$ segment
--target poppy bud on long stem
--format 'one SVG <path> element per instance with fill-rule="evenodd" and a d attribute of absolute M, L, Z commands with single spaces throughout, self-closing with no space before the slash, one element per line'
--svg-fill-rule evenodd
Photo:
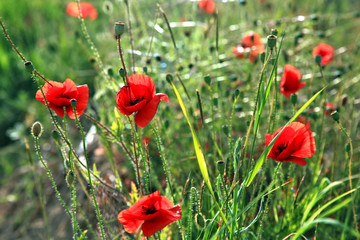
<path fill-rule="evenodd" d="M 31 61 L 28 61 L 24 63 L 26 69 L 30 74 L 34 71 L 34 67 Z"/>
<path fill-rule="evenodd" d="M 32 125 L 31 131 L 32 135 L 37 138 L 41 136 L 43 131 L 43 127 L 41 123 L 37 121 Z"/>
<path fill-rule="evenodd" d="M 172 74 L 168 73 L 167 75 L 166 73 L 166 81 L 171 84 L 173 80 L 173 78 Z"/>

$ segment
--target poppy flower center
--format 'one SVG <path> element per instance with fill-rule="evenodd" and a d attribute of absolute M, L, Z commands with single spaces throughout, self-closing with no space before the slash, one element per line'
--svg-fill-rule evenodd
<path fill-rule="evenodd" d="M 283 144 L 279 144 L 276 148 L 276 155 L 278 156 L 279 155 L 287 148 L 288 144 L 289 143 L 281 143 Z"/>
<path fill-rule="evenodd" d="M 130 106 L 133 106 L 137 104 L 143 100 L 145 98 L 141 98 L 141 99 L 130 100 Z"/>
<path fill-rule="evenodd" d="M 143 211 L 142 213 L 146 215 L 148 215 L 153 214 L 157 212 L 157 210 L 156 210 L 154 205 L 153 205 L 149 207 L 142 206 Z"/>

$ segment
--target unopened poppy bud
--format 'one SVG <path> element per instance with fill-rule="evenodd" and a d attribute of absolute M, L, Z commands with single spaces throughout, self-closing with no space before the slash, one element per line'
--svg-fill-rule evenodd
<path fill-rule="evenodd" d="M 325 33 L 322 31 L 320 30 L 316 32 L 316 33 L 319 38 L 321 38 L 325 37 Z"/>
<path fill-rule="evenodd" d="M 246 0 L 239 0 L 239 4 L 244 5 L 246 5 Z"/>
<path fill-rule="evenodd" d="M 224 161 L 220 161 L 222 160 L 218 161 L 217 162 L 217 168 L 219 172 L 219 173 L 223 174 L 224 173 L 224 169 L 225 165 Z"/>
<path fill-rule="evenodd" d="M 278 31 L 275 27 L 275 29 L 271 29 L 271 35 L 278 36 Z"/>
<path fill-rule="evenodd" d="M 24 65 L 25 65 L 26 70 L 30 73 L 32 73 L 34 71 L 34 67 L 31 61 L 26 61 Z"/>
<path fill-rule="evenodd" d="M 262 63 L 266 62 L 265 61 L 265 52 L 264 52 L 260 54 L 260 58 Z"/>
<path fill-rule="evenodd" d="M 32 125 L 31 131 L 32 135 L 36 138 L 40 137 L 41 136 L 43 131 L 43 127 L 41 123 L 37 121 Z"/>
<path fill-rule="evenodd" d="M 52 137 L 57 141 L 59 140 L 61 136 L 60 137 L 60 133 L 56 130 L 55 129 L 52 133 Z"/>
<path fill-rule="evenodd" d="M 218 104 L 218 98 L 214 98 L 213 101 L 214 106 L 216 106 L 217 108 Z"/>
<path fill-rule="evenodd" d="M 240 93 L 240 90 L 238 89 L 236 89 L 234 93 L 234 97 L 236 98 L 239 97 Z"/>
<path fill-rule="evenodd" d="M 237 104 L 236 106 L 235 104 L 235 111 L 238 112 L 242 111 L 243 107 L 242 109 L 242 106 Z"/>
<path fill-rule="evenodd" d="M 348 96 L 347 95 L 343 95 L 342 100 L 342 104 L 343 106 L 347 104 L 348 100 Z"/>
<path fill-rule="evenodd" d="M 76 99 L 72 99 L 71 98 L 70 103 L 73 108 L 75 108 L 77 104 L 77 100 Z"/>
<path fill-rule="evenodd" d="M 229 74 L 228 79 L 233 82 L 237 80 L 237 76 L 233 74 L 231 75 L 230 76 Z"/>
<path fill-rule="evenodd" d="M 196 225 L 199 229 L 203 229 L 204 228 L 206 224 L 206 220 L 204 216 L 200 213 L 198 213 L 195 215 L 195 219 Z"/>
<path fill-rule="evenodd" d="M 110 77 L 113 77 L 114 76 L 114 72 L 113 68 L 109 68 L 108 67 L 107 72 Z"/>
<path fill-rule="evenodd" d="M 228 135 L 229 133 L 229 126 L 227 125 L 223 125 L 222 128 L 225 135 Z"/>
<path fill-rule="evenodd" d="M 168 73 L 167 75 L 166 73 L 166 81 L 171 84 L 173 80 L 173 78 L 172 74 Z"/>
<path fill-rule="evenodd" d="M 310 19 L 313 21 L 317 21 L 318 20 L 318 16 L 316 14 L 312 14 L 311 16 L 310 14 Z"/>
<path fill-rule="evenodd" d="M 320 64 L 322 59 L 321 55 L 316 55 L 314 58 L 315 63 Z"/>
<path fill-rule="evenodd" d="M 206 75 L 204 78 L 204 80 L 208 86 L 209 85 L 211 84 L 211 79 L 210 75 Z"/>
<path fill-rule="evenodd" d="M 351 149 L 351 147 L 349 143 L 348 142 L 345 146 L 346 153 L 347 151 L 349 153 Z"/>
<path fill-rule="evenodd" d="M 120 67 L 119 72 L 120 75 L 123 79 L 126 75 L 125 69 L 121 68 Z"/>
<path fill-rule="evenodd" d="M 340 116 L 338 112 L 336 111 L 335 111 L 331 113 L 331 117 L 332 117 L 334 121 L 339 122 Z"/>
<path fill-rule="evenodd" d="M 125 31 L 125 24 L 122 22 L 115 22 L 114 28 L 115 34 L 115 35 L 117 39 L 121 37 L 121 36 Z"/>
<path fill-rule="evenodd" d="M 291 94 L 290 98 L 290 102 L 294 105 L 296 105 L 297 101 L 297 99 L 298 99 L 296 94 Z"/>
<path fill-rule="evenodd" d="M 156 53 L 157 54 L 154 54 L 155 61 L 156 59 L 159 63 L 162 59 L 160 55 Z"/>
<path fill-rule="evenodd" d="M 276 46 L 277 38 L 275 35 L 271 35 L 267 36 L 267 44 L 270 49 L 272 49 Z"/>
<path fill-rule="evenodd" d="M 144 73 L 147 74 L 148 74 L 148 70 L 147 66 L 144 66 L 143 69 Z"/>
<path fill-rule="evenodd" d="M 68 186 L 72 186 L 74 182 L 75 178 L 75 175 L 73 171 L 69 171 L 66 176 L 66 181 L 68 185 Z"/>

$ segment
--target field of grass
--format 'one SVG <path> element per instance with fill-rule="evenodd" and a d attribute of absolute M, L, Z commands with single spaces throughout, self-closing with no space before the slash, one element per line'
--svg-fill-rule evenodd
<path fill-rule="evenodd" d="M 360 68 L 359 64 L 360 42 L 360 0 L 264 0 L 215 0 L 215 11 L 211 14 L 201 10 L 197 1 L 106 0 L 90 1 L 98 13 L 96 19 L 72 17 L 66 14 L 67 0 L 0 1 L 0 21 L 4 27 L 0 39 L 0 185 L 0 239 L 266 239 L 360 239 L 360 132 Z M 181 218 L 147 238 L 140 229 L 131 234 L 118 219 L 119 212 L 130 207 L 141 198 L 157 191 L 181 208 Z M 156 93 L 167 94 L 169 102 L 161 101 L 151 122 L 142 128 L 134 117 L 122 114 L 117 104 L 117 92 L 129 82 L 118 73 L 124 67 L 127 75 L 146 74 L 154 81 Z M 63 83 L 69 77 L 77 86 L 88 84 L 89 98 L 84 114 L 73 119 L 66 115 L 62 118 L 35 98 L 36 92 L 49 80 Z M 289 134 L 281 139 L 284 145 L 274 141 L 274 149 L 265 139 L 290 122 L 304 122 L 315 141 L 316 151 L 304 157 L 307 165 L 277 161 L 267 157 L 269 152 L 282 151 L 300 134 Z M 280 92 L 285 63 L 297 68 L 305 85 L 289 98 Z M 258 33 L 265 48 L 250 61 L 248 56 L 254 53 L 254 46 L 240 58 L 233 55 L 234 48 L 240 45 L 245 35 Z M 313 50 L 321 42 L 334 47 L 334 58 L 327 64 L 318 64 L 313 57 Z M 125 31 L 118 42 L 113 26 L 119 21 L 125 23 Z M 40 121 L 43 131 L 39 137 L 33 124 Z M 277 35 L 275 47 L 268 44 L 272 34 Z M 25 61 L 31 61 L 35 72 L 24 66 Z M 300 139 L 293 146 L 301 146 L 305 140 Z M 153 221 L 155 228 L 160 223 Z"/>

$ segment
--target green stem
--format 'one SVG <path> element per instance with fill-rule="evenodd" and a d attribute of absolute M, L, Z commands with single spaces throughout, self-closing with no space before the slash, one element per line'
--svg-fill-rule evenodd
<path fill-rule="evenodd" d="M 141 197 L 144 193 L 144 191 L 142 187 L 141 180 L 140 172 L 139 168 L 139 164 L 137 154 L 136 143 L 135 136 L 135 132 L 134 123 L 133 119 L 128 118 L 131 124 L 132 130 L 133 147 L 134 155 L 134 162 L 136 169 L 136 173 L 138 184 L 140 191 Z"/>
<path fill-rule="evenodd" d="M 162 143 L 157 131 L 154 126 L 151 123 L 149 124 L 152 129 L 155 136 L 158 147 L 160 154 L 160 158 L 161 156 L 162 163 L 167 180 L 168 184 L 169 184 L 170 192 L 172 196 L 172 199 L 175 203 L 175 199 L 171 182 L 168 170 L 166 161 L 162 148 Z"/>
<path fill-rule="evenodd" d="M 69 216 L 71 219 L 72 217 L 72 215 L 69 210 L 62 198 L 53 178 L 52 174 L 50 170 L 44 161 L 41 155 L 39 148 L 38 141 L 38 137 L 35 137 L 35 144 L 36 152 L 38 156 L 39 159 L 43 165 L 46 170 L 51 181 L 53 187 L 55 191 L 58 198 L 62 204 L 66 212 Z M 82 232 L 80 228 L 76 222 L 76 227 L 80 232 L 82 235 Z"/>
<path fill-rule="evenodd" d="M 84 130 L 83 130 L 82 126 L 79 121 L 76 110 L 76 107 L 73 107 L 75 116 L 75 120 L 81 132 L 82 138 L 84 155 L 86 160 L 86 165 L 88 176 L 89 184 L 93 199 L 93 201 L 96 211 L 96 213 L 98 220 L 101 233 L 102 239 L 105 240 L 105 237 L 103 229 L 101 217 L 97 202 L 92 183 L 90 168 L 90 163 L 87 154 L 85 138 Z"/>

